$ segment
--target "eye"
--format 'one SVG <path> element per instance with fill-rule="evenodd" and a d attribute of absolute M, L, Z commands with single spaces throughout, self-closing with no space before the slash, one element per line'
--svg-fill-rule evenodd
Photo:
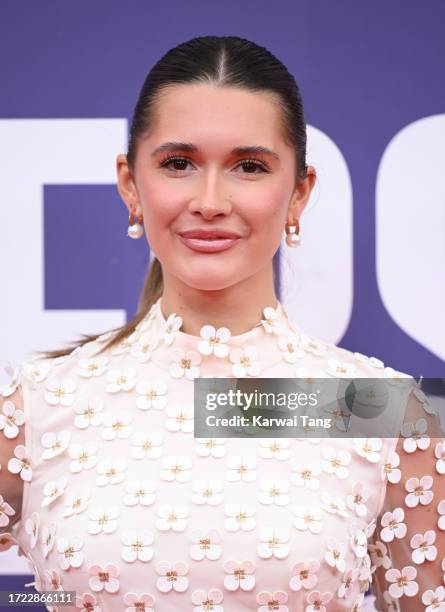
<path fill-rule="evenodd" d="M 174 172 L 179 172 L 187 170 L 187 164 L 191 163 L 187 158 L 179 156 L 169 155 L 159 162 L 160 167 L 166 168 Z M 269 172 L 269 171 L 265 164 L 256 159 L 249 159 L 247 160 L 242 160 L 236 167 L 240 166 L 244 168 L 244 174 L 255 174 L 264 172 L 265 173 Z"/>
<path fill-rule="evenodd" d="M 178 167 L 176 166 L 186 165 L 190 163 L 186 158 L 177 156 L 168 156 L 159 162 L 160 167 L 164 167 L 174 171 L 182 171 L 186 169 L 186 167 Z M 175 163 L 174 169 L 170 166 Z"/>
<path fill-rule="evenodd" d="M 244 169 L 248 168 L 247 174 L 255 174 L 258 172 L 252 172 L 248 169 L 252 170 L 259 169 L 261 173 L 262 172 L 268 172 L 268 170 L 265 165 L 257 160 L 250 159 L 248 160 L 243 160 L 239 165 L 244 167 Z"/>

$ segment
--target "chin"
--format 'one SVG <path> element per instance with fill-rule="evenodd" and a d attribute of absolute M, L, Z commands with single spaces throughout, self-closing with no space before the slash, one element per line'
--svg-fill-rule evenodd
<path fill-rule="evenodd" d="M 236 284 L 242 280 L 239 275 L 229 275 L 226 273 L 216 274 L 215 272 L 207 273 L 205 271 L 201 271 L 196 276 L 188 274 L 183 275 L 179 275 L 179 277 L 185 284 L 194 289 L 204 291 L 220 291 Z"/>

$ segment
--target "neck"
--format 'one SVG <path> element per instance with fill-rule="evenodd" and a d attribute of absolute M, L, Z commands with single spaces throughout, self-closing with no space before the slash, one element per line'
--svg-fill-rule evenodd
<path fill-rule="evenodd" d="M 183 283 L 179 279 L 163 272 L 164 288 L 161 300 L 161 310 L 166 320 L 170 314 L 175 313 L 181 317 L 183 322 L 182 330 L 186 333 L 198 336 L 202 326 L 206 324 L 213 325 L 216 329 L 220 327 L 228 327 L 232 335 L 242 334 L 258 324 L 262 317 L 263 309 L 268 306 L 276 308 L 277 302 L 273 285 L 272 265 L 270 271 L 267 275 L 262 270 L 260 275 L 255 275 L 224 289 L 211 290 L 197 289 Z"/>

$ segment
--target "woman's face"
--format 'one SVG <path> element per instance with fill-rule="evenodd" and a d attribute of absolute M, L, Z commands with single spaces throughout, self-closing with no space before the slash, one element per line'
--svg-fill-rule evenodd
<path fill-rule="evenodd" d="M 279 246 L 286 222 L 298 219 L 310 193 L 315 175 L 300 183 L 297 192 L 295 182 L 295 152 L 283 139 L 278 106 L 267 94 L 249 92 L 239 88 L 216 87 L 208 84 L 170 86 L 158 101 L 151 133 L 139 140 L 134 169 L 131 178 L 123 155 L 118 157 L 118 174 L 121 194 L 131 212 L 143 216 L 145 229 L 149 244 L 161 263 L 164 271 L 191 287 L 202 290 L 224 289 L 262 271 L 269 274 L 273 256 Z M 222 231 L 233 233 L 234 239 L 187 238 L 183 234 L 191 230 Z M 242 150 L 247 147 L 259 147 L 263 150 Z"/>

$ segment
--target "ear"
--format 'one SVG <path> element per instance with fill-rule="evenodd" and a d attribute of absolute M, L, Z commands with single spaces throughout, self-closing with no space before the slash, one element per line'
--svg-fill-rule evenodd
<path fill-rule="evenodd" d="M 288 208 L 287 217 L 287 223 L 293 224 L 300 219 L 302 213 L 308 202 L 317 177 L 315 168 L 312 166 L 308 166 L 307 171 L 307 176 L 303 179 L 299 179 L 297 183 Z"/>
<path fill-rule="evenodd" d="M 128 164 L 127 157 L 125 154 L 119 154 L 116 159 L 117 181 L 117 188 L 120 195 L 130 214 L 142 216 L 142 208 L 131 170 Z"/>

